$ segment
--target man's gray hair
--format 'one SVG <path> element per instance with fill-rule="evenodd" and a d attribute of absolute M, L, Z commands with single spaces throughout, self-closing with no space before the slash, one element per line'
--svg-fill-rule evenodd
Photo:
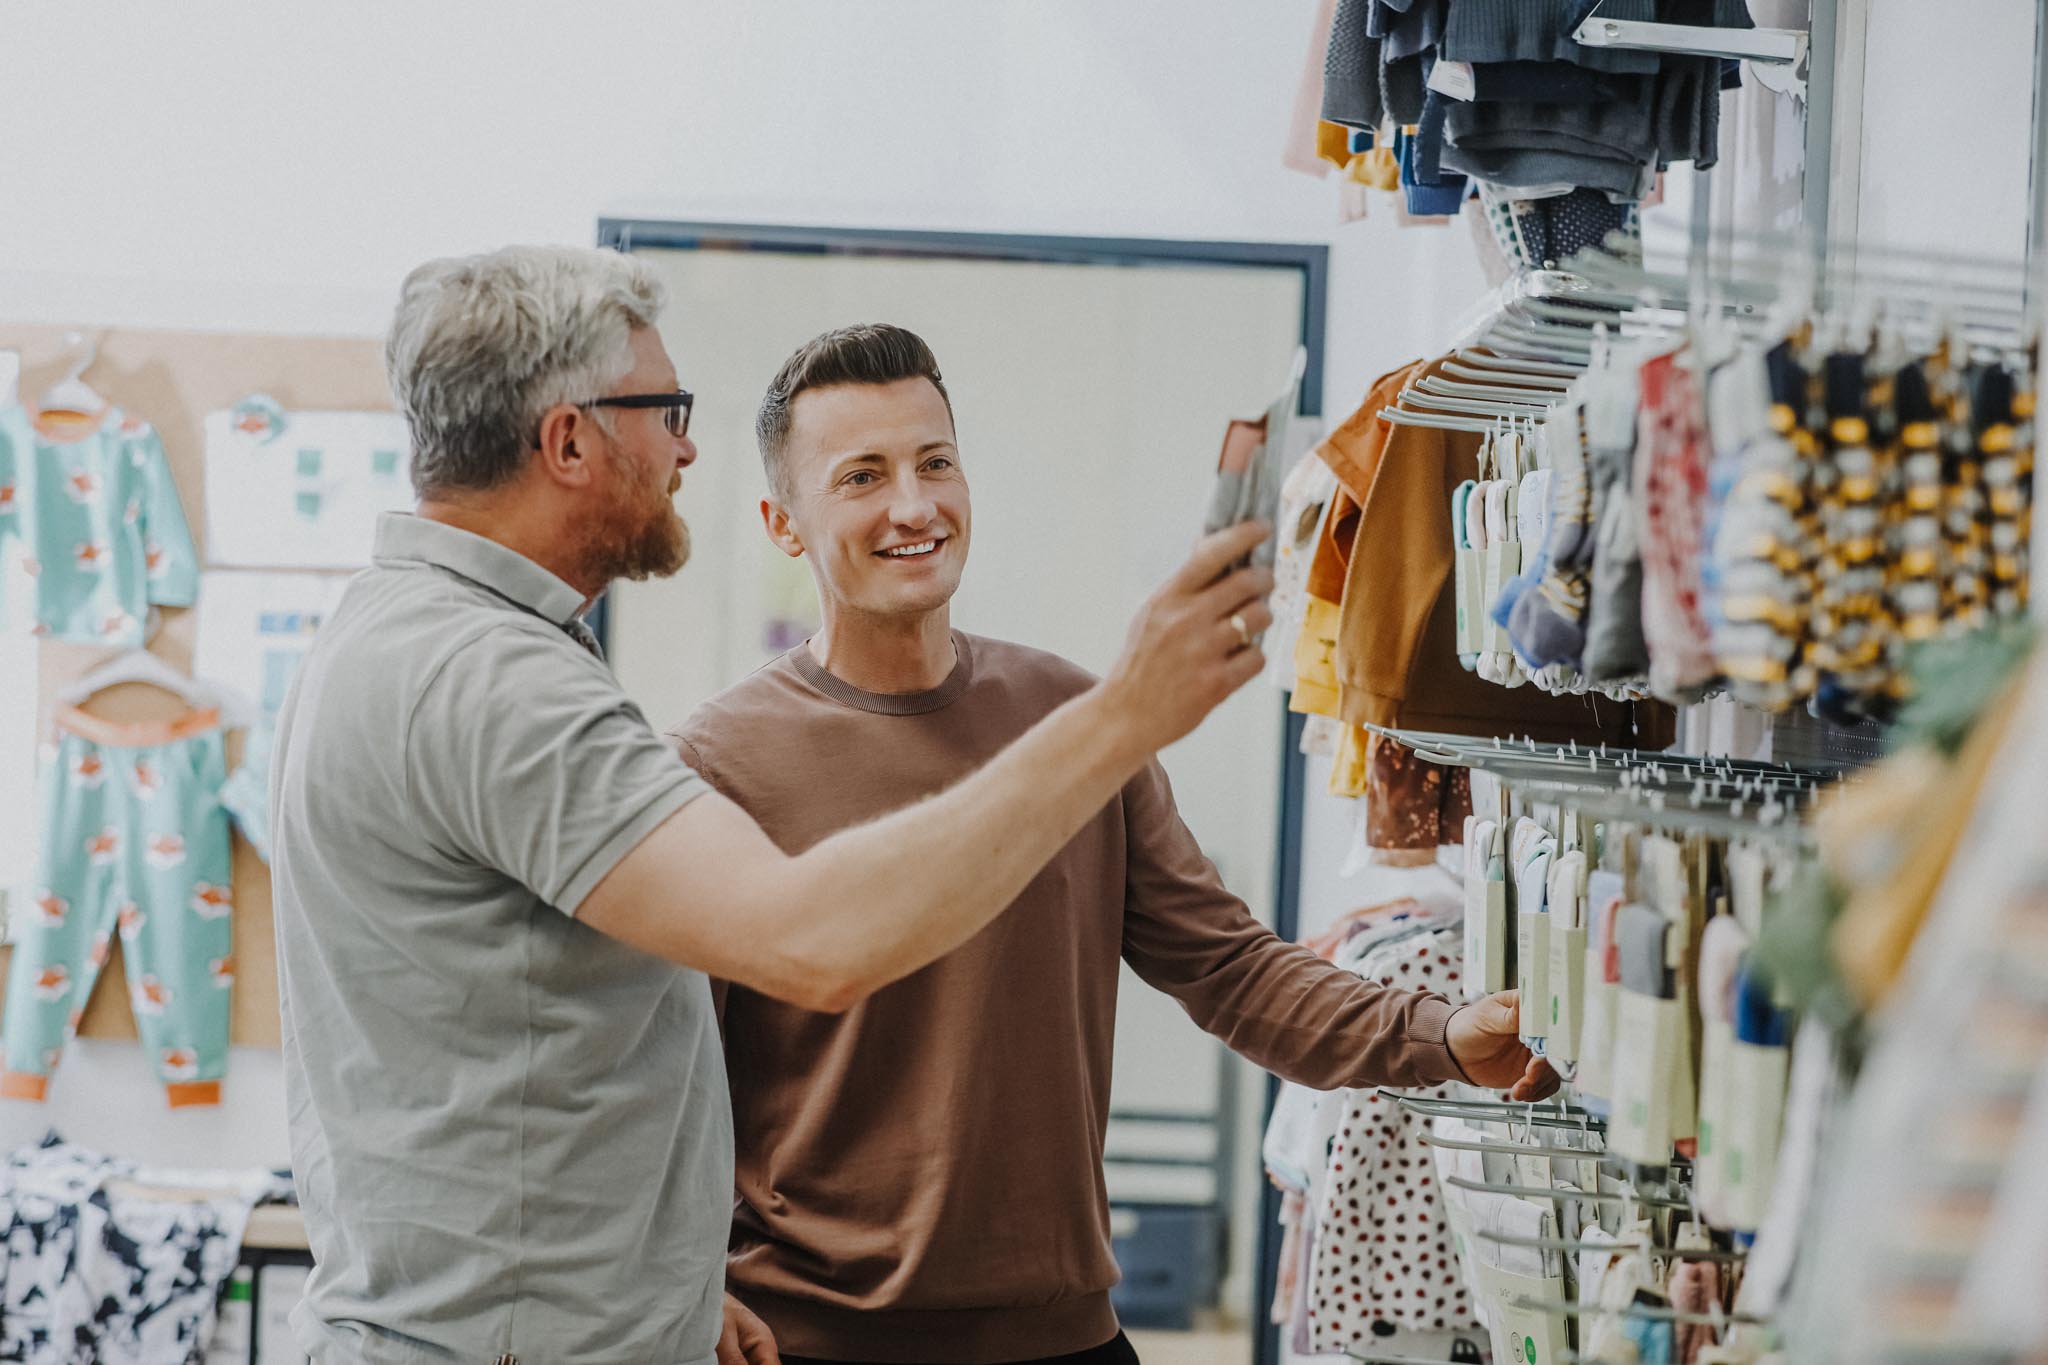
<path fill-rule="evenodd" d="M 388 380 L 411 431 L 413 488 L 420 497 L 491 489 L 514 478 L 537 443 L 540 419 L 550 406 L 602 397 L 632 368 L 631 330 L 654 325 L 666 293 L 646 262 L 609 250 L 518 245 L 475 256 L 435 260 L 418 267 L 406 278 L 386 346 Z"/>

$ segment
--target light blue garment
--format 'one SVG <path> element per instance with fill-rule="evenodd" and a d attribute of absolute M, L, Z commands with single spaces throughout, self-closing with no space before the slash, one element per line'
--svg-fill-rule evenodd
<path fill-rule="evenodd" d="M 57 751 L 42 773 L 43 835 L 35 903 L 11 961 L 5 1012 L 5 1067 L 0 1092 L 15 1098 L 43 1099 L 60 1052 L 72 1035 L 117 933 L 122 944 L 127 982 L 141 1040 L 174 1106 L 216 1103 L 228 1058 L 232 969 L 232 914 L 229 824 L 216 796 L 225 778 L 222 735 L 214 712 L 194 713 L 177 723 L 120 726 L 68 710 L 57 718 Z"/>
<path fill-rule="evenodd" d="M 268 809 L 268 787 L 274 729 L 272 721 L 264 720 L 250 727 L 246 734 L 241 762 L 222 787 L 219 799 L 245 838 L 267 865 L 271 858 L 270 829 Z"/>
<path fill-rule="evenodd" d="M 53 639 L 115 647 L 135 647 L 145 644 L 151 606 L 192 606 L 198 591 L 198 559 L 160 439 L 149 424 L 109 407 L 97 419 L 58 429 L 40 425 L 17 403 L 0 410 L 0 542 L 19 537 L 35 579 L 33 633 Z"/>

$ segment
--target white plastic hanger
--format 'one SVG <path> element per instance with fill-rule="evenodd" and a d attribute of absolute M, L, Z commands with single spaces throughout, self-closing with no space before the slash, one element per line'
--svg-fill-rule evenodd
<path fill-rule="evenodd" d="M 66 335 L 66 348 L 74 353 L 74 361 L 64 377 L 45 392 L 39 405 L 39 414 L 74 413 L 86 417 L 94 416 L 105 410 L 109 404 L 81 377 L 96 362 L 99 348 L 98 341 L 82 332 L 71 332 Z"/>
<path fill-rule="evenodd" d="M 98 693 L 123 684 L 145 684 L 173 693 L 197 709 L 218 708 L 224 727 L 243 728 L 254 722 L 255 706 L 231 687 L 183 675 L 147 649 L 135 649 L 116 658 L 63 689 L 54 698 L 59 706 L 77 706 Z"/>

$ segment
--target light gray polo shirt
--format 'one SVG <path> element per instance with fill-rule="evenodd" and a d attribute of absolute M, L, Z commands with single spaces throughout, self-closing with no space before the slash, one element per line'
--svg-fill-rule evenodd
<path fill-rule="evenodd" d="M 299 671 L 279 722 L 271 796 L 285 1078 L 294 1166 L 316 1266 L 294 1326 L 318 1363 L 488 1362 L 508 1351 L 526 1365 L 695 1365 L 714 1357 L 733 1187 L 731 1118 L 707 978 L 632 949 L 577 922 L 573 913 L 610 870 L 669 815 L 708 788 L 651 730 L 601 660 L 566 633 L 582 595 L 535 563 L 490 540 L 404 514 L 379 524 L 373 568 L 354 580 Z"/>

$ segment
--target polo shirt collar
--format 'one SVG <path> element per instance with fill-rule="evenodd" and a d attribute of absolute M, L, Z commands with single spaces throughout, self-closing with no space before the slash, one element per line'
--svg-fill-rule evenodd
<path fill-rule="evenodd" d="M 557 625 L 564 625 L 580 614 L 586 600 L 581 592 L 529 558 L 495 541 L 458 528 L 409 513 L 393 512 L 381 515 L 375 535 L 374 556 L 378 562 L 417 562 L 447 570 L 477 583 Z"/>

